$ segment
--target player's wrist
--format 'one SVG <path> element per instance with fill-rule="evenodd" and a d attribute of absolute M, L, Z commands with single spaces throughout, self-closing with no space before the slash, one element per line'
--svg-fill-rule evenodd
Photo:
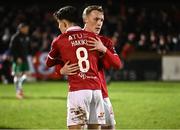
<path fill-rule="evenodd" d="M 60 74 L 63 75 L 64 75 L 63 69 L 60 69 Z"/>
<path fill-rule="evenodd" d="M 103 53 L 106 53 L 107 49 L 105 46 L 104 46 L 102 50 Z"/>

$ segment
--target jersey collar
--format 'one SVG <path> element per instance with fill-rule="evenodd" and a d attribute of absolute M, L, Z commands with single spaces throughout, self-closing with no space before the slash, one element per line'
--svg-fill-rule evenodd
<path fill-rule="evenodd" d="M 66 31 L 66 32 L 71 31 L 78 31 L 83 29 L 79 26 L 71 26 L 73 27 L 69 27 Z"/>

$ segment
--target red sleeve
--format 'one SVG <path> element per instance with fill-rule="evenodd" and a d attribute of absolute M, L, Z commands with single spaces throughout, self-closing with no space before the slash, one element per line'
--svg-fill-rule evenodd
<path fill-rule="evenodd" d="M 58 50 L 57 43 L 57 39 L 55 39 L 52 43 L 51 45 L 51 49 L 49 53 L 48 54 L 46 61 L 47 68 L 48 67 L 52 67 L 53 66 L 61 63 L 60 56 Z"/>
<path fill-rule="evenodd" d="M 116 69 L 119 69 L 123 67 L 123 66 L 122 62 L 117 54 L 111 41 L 112 40 L 110 40 L 107 38 L 103 38 L 102 40 L 103 44 L 107 47 L 107 50 L 103 57 L 102 62 L 104 66 L 105 69 L 110 69 L 108 68 L 112 67 Z"/>
<path fill-rule="evenodd" d="M 61 77 L 62 79 L 63 75 L 61 75 L 60 71 L 63 66 L 64 65 L 58 64 L 60 65 L 56 65 L 55 68 L 55 73 L 58 77 L 59 76 L 60 79 Z"/>
<path fill-rule="evenodd" d="M 109 69 L 111 66 L 116 69 L 119 69 L 123 67 L 121 66 L 123 66 L 121 61 L 118 55 L 116 53 L 116 55 L 111 52 L 110 51 L 108 48 L 102 60 L 103 64 L 105 68 L 105 69 Z"/>

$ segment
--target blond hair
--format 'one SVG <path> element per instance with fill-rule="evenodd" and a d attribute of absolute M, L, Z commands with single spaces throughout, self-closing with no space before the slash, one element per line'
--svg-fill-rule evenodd
<path fill-rule="evenodd" d="M 91 6 L 86 7 L 83 12 L 82 17 L 84 20 L 86 16 L 90 14 L 93 10 L 96 10 L 100 12 L 104 13 L 104 11 L 102 7 L 102 6 L 95 5 L 91 5 Z"/>

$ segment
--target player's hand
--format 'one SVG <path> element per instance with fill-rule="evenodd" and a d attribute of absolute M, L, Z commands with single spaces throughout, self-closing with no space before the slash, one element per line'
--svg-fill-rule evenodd
<path fill-rule="evenodd" d="M 70 65 L 70 61 L 67 61 L 63 67 L 61 68 L 60 73 L 62 75 L 72 75 L 77 74 L 77 72 L 79 69 L 79 67 L 77 63 L 71 64 Z"/>
<path fill-rule="evenodd" d="M 106 53 L 107 49 L 104 45 L 100 39 L 101 38 L 95 37 L 97 38 L 89 37 L 88 44 L 86 45 L 93 47 L 90 49 L 88 49 L 92 51 L 96 50 L 100 52 Z"/>

